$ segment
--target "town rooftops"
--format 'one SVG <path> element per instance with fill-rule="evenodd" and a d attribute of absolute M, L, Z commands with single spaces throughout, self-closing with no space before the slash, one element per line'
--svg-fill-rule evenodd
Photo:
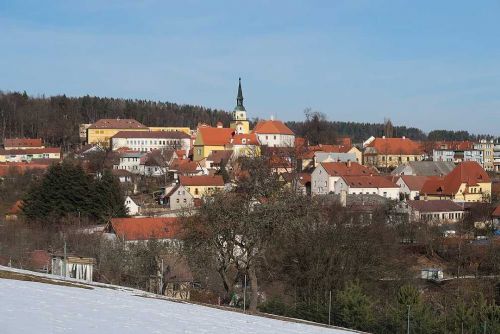
<path fill-rule="evenodd" d="M 13 138 L 9 139 L 5 139 L 4 142 L 4 147 L 8 148 L 9 147 L 30 147 L 34 148 L 43 146 L 42 141 L 42 139 L 38 138 Z"/>
<path fill-rule="evenodd" d="M 405 169 L 409 167 L 413 175 L 424 176 L 443 176 L 451 172 L 455 168 L 455 164 L 452 162 L 430 161 L 416 161 L 412 162 L 408 162 L 400 165 L 390 174 L 395 175 L 400 175 L 404 173 Z"/>
<path fill-rule="evenodd" d="M 326 171 L 330 176 L 358 175 L 371 175 L 378 174 L 376 171 L 369 167 L 367 167 L 355 162 L 324 162 L 320 164 Z"/>
<path fill-rule="evenodd" d="M 190 135 L 186 134 L 185 132 L 179 131 L 120 131 L 110 138 L 134 138 L 169 139 L 191 139 Z"/>
<path fill-rule="evenodd" d="M 422 200 L 410 200 L 406 202 L 412 209 L 417 211 L 426 213 L 429 212 L 447 212 L 460 211 L 464 211 L 464 207 L 450 200 L 432 200 L 428 201 Z"/>
<path fill-rule="evenodd" d="M 383 176 L 375 175 L 371 176 L 359 175 L 354 176 L 342 176 L 343 179 L 347 184 L 350 188 L 400 188 L 396 184 L 387 178 Z"/>
<path fill-rule="evenodd" d="M 474 186 L 480 183 L 489 183 L 491 181 L 488 175 L 480 165 L 476 162 L 471 161 L 467 161 L 461 163 L 455 167 L 455 169 L 443 178 L 431 179 L 427 180 L 423 187 L 421 192 L 425 194 L 435 194 L 452 195 L 457 193 L 464 182 L 468 186 Z"/>
<path fill-rule="evenodd" d="M 290 135 L 294 135 L 293 131 L 286 126 L 282 121 L 276 120 L 264 120 L 258 122 L 253 130 L 254 133 L 261 134 L 275 134 Z"/>
<path fill-rule="evenodd" d="M 107 230 L 115 233 L 117 237 L 122 238 L 126 241 L 157 239 L 174 239 L 179 238 L 182 230 L 182 226 L 179 220 L 174 217 L 146 217 L 142 218 L 112 218 Z"/>
<path fill-rule="evenodd" d="M 227 163 L 231 157 L 234 151 L 230 150 L 213 150 L 206 159 L 208 160 L 206 161 L 211 161 L 217 164 L 219 164 L 223 162 Z"/>
<path fill-rule="evenodd" d="M 218 175 L 209 176 L 209 175 L 187 176 L 181 176 L 183 175 L 179 176 L 179 183 L 184 186 L 224 186 L 224 182 L 222 176 Z"/>
<path fill-rule="evenodd" d="M 122 119 L 118 118 L 116 119 L 101 119 L 91 125 L 88 129 L 148 129 L 146 126 L 139 122 L 134 119 Z"/>
<path fill-rule="evenodd" d="M 232 138 L 232 142 L 230 142 L 234 145 L 259 145 L 259 142 L 257 137 L 255 133 L 252 133 L 248 134 L 235 134 Z"/>
<path fill-rule="evenodd" d="M 419 143 L 412 140 L 404 137 L 400 138 L 387 138 L 384 137 L 380 138 L 376 138 L 372 141 L 365 147 L 369 148 L 373 148 L 366 151 L 368 153 L 375 153 L 385 155 L 419 155 L 423 154 L 423 149 Z M 371 152 L 374 148 L 375 152 Z"/>

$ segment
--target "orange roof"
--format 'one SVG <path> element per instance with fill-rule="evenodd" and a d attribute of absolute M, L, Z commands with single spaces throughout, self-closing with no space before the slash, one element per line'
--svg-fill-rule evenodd
<path fill-rule="evenodd" d="M 182 230 L 181 222 L 175 217 L 147 217 L 143 218 L 111 218 L 111 227 L 114 233 L 120 238 L 122 238 L 127 241 L 134 240 L 163 239 L 173 239 L 178 238 Z"/>
<path fill-rule="evenodd" d="M 176 171 L 182 174 L 183 173 L 193 173 L 201 169 L 199 162 L 187 160 L 188 159 L 174 159 L 168 169 Z"/>
<path fill-rule="evenodd" d="M 96 122 L 89 127 L 89 129 L 148 129 L 146 126 L 139 122 L 134 119 L 122 119 L 116 118 L 118 119 L 101 119 Z"/>
<path fill-rule="evenodd" d="M 266 120 L 262 121 L 259 121 L 256 125 L 253 131 L 254 133 L 263 134 L 277 134 L 290 135 L 294 135 L 294 133 L 282 122 L 278 120 Z"/>
<path fill-rule="evenodd" d="M 352 188 L 399 188 L 395 183 L 391 181 L 387 178 L 383 176 L 376 175 L 372 176 L 362 176 L 356 175 L 358 176 L 342 176 L 346 183 Z"/>
<path fill-rule="evenodd" d="M 5 139 L 4 142 L 4 147 L 41 147 L 42 145 L 42 139 L 36 138 L 16 138 L 12 139 Z"/>
<path fill-rule="evenodd" d="M 369 167 L 360 164 L 355 162 L 324 162 L 320 164 L 327 172 L 331 176 L 357 175 L 379 175 L 376 171 Z"/>
<path fill-rule="evenodd" d="M 400 177 L 411 191 L 420 191 L 425 183 L 429 178 L 430 177 L 424 176 L 404 175 Z"/>
<path fill-rule="evenodd" d="M 434 149 L 439 150 L 450 150 L 461 151 L 473 149 L 474 145 L 472 141 L 438 141 L 434 143 Z"/>
<path fill-rule="evenodd" d="M 352 148 L 351 146 L 339 145 L 333 145 L 329 144 L 323 145 L 324 144 L 320 144 L 314 146 L 304 147 L 305 152 L 301 153 L 299 151 L 299 154 L 302 158 L 311 159 L 314 157 L 315 152 L 336 153 L 346 153 Z"/>
<path fill-rule="evenodd" d="M 7 213 L 10 214 L 16 214 L 20 213 L 22 208 L 23 202 L 22 200 L 17 200 L 8 211 Z"/>
<path fill-rule="evenodd" d="M 255 133 L 251 133 L 249 134 L 235 134 L 232 138 L 232 144 L 235 145 L 259 145 L 259 143 L 257 137 Z"/>
<path fill-rule="evenodd" d="M 430 179 L 426 181 L 422 189 L 423 194 L 438 194 L 451 195 L 456 194 L 459 190 L 460 186 L 464 183 L 468 186 L 473 186 L 479 183 L 489 183 L 491 181 L 488 175 L 480 165 L 476 162 L 471 161 L 467 161 L 461 163 L 457 166 L 448 174 L 444 178 L 436 179 Z"/>
<path fill-rule="evenodd" d="M 222 176 L 218 175 L 209 176 L 207 175 L 201 175 L 197 176 L 179 176 L 179 183 L 184 186 L 224 186 L 224 182 Z"/>
<path fill-rule="evenodd" d="M 201 136 L 204 145 L 223 146 L 230 144 L 232 136 L 233 136 L 234 130 L 230 128 L 224 128 L 202 127 L 198 127 L 198 136 Z"/>
<path fill-rule="evenodd" d="M 376 138 L 366 147 L 371 147 L 375 149 L 378 154 L 406 155 L 419 155 L 423 154 L 423 149 L 420 143 L 414 141 L 408 138 Z"/>

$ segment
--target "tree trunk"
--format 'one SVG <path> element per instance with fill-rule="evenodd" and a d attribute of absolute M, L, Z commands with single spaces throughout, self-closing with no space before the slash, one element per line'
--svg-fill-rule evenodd
<path fill-rule="evenodd" d="M 251 293 L 250 297 L 249 310 L 250 313 L 256 313 L 257 309 L 258 299 L 258 283 L 256 274 L 255 269 L 252 265 L 248 268 L 248 272 L 250 281 L 250 287 Z"/>

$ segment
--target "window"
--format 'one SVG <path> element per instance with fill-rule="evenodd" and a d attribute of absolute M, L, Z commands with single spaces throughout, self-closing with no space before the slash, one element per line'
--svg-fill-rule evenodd
<path fill-rule="evenodd" d="M 178 197 L 176 200 L 176 203 L 179 203 L 180 201 L 180 199 Z"/>
<path fill-rule="evenodd" d="M 195 195 L 199 195 L 199 191 L 198 188 L 195 188 Z"/>
<path fill-rule="evenodd" d="M 274 140 L 278 139 L 276 138 L 278 137 L 274 136 Z"/>
<path fill-rule="evenodd" d="M 183 200 L 184 203 L 187 203 L 187 199 L 185 197 Z"/>

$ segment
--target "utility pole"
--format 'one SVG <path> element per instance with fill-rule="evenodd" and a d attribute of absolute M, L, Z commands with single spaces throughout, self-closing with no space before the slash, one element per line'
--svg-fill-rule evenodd
<path fill-rule="evenodd" d="M 244 280 L 244 289 L 243 304 L 243 308 L 245 314 L 246 312 L 246 293 L 247 277 L 245 273 Z"/>
<path fill-rule="evenodd" d="M 61 276 L 66 277 L 67 275 L 66 276 L 67 272 L 66 274 L 67 266 L 67 254 L 66 241 L 64 237 L 64 253 L 63 270 L 63 275 Z"/>
<path fill-rule="evenodd" d="M 328 314 L 329 312 L 328 319 L 328 324 L 330 327 L 331 323 L 331 314 L 332 298 L 332 292 L 330 289 L 329 294 L 329 309 Z"/>
<path fill-rule="evenodd" d="M 161 266 L 160 281 L 159 294 L 162 294 L 163 290 L 163 283 L 164 267 L 164 262 L 162 257 L 161 262 Z"/>
<path fill-rule="evenodd" d="M 408 312 L 407 313 L 407 334 L 410 334 L 410 305 L 407 305 Z"/>

